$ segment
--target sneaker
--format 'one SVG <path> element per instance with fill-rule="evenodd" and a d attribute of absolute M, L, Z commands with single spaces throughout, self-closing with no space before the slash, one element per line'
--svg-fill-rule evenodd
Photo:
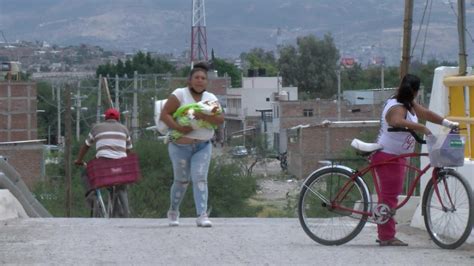
<path fill-rule="evenodd" d="M 196 223 L 198 227 L 212 227 L 212 223 L 209 219 L 207 213 L 205 213 L 201 215 L 196 219 Z"/>
<path fill-rule="evenodd" d="M 179 224 L 179 211 L 174 211 L 170 210 L 167 212 L 167 216 L 169 221 L 169 226 L 178 226 Z"/>
<path fill-rule="evenodd" d="M 408 246 L 408 244 L 402 241 L 397 238 L 392 238 L 394 239 L 386 240 L 376 240 L 377 244 L 378 242 L 380 246 Z"/>

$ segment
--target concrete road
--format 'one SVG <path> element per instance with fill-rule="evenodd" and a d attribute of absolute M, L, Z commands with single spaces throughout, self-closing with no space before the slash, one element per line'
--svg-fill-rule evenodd
<path fill-rule="evenodd" d="M 474 245 L 465 245 L 456 250 L 442 250 L 430 241 L 426 232 L 403 225 L 399 227 L 399 238 L 410 243 L 410 247 L 378 247 L 374 241 L 376 237 L 375 225 L 367 225 L 359 236 L 347 244 L 333 247 L 319 245 L 306 236 L 301 228 L 297 219 L 222 218 L 213 220 L 214 228 L 197 228 L 193 218 L 182 219 L 179 227 L 168 227 L 166 219 L 67 219 L 50 218 L 46 219 L 21 219 L 0 221 L 0 264 L 105 264 L 195 265 L 217 265 L 240 264 L 263 265 L 349 265 L 357 264 L 372 265 L 384 264 L 407 265 L 474 265 Z"/>

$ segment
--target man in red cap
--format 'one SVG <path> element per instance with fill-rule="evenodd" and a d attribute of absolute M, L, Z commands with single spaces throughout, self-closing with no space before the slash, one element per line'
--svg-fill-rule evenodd
<path fill-rule="evenodd" d="M 127 128 L 119 122 L 120 118 L 120 112 L 114 108 L 110 108 L 105 111 L 105 121 L 101 123 L 94 125 L 87 137 L 79 152 L 78 156 L 75 162 L 76 165 L 84 165 L 83 159 L 92 144 L 95 143 L 96 153 L 96 158 L 120 159 L 121 158 L 127 157 L 127 153 L 132 149 L 131 137 Z M 125 213 L 118 214 L 124 218 L 129 216 L 129 208 L 127 192 L 127 185 L 118 185 L 116 188 Z M 93 194 L 88 186 L 86 196 Z"/>

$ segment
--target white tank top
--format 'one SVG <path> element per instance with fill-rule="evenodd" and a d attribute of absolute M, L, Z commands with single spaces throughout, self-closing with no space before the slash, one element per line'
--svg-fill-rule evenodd
<path fill-rule="evenodd" d="M 196 103 L 196 102 L 192 96 L 190 91 L 188 87 L 178 88 L 171 93 L 176 96 L 180 103 L 180 107 L 187 104 Z M 210 140 L 214 135 L 214 130 L 206 128 L 198 128 L 183 136 L 188 138 L 202 140 Z M 217 97 L 213 94 L 206 91 L 202 95 L 201 101 L 218 101 Z"/>
<path fill-rule="evenodd" d="M 400 154 L 413 152 L 416 142 L 416 141 L 410 133 L 406 132 L 389 132 L 386 130 L 390 127 L 386 120 L 386 116 L 388 112 L 392 107 L 397 106 L 403 106 L 403 104 L 392 98 L 387 100 L 382 113 L 381 120 L 381 126 L 377 141 L 377 143 L 381 144 L 383 148 L 383 152 L 391 154 L 400 155 Z M 416 115 L 411 113 L 412 112 L 407 111 L 406 121 L 407 120 L 418 124 L 418 119 Z"/>

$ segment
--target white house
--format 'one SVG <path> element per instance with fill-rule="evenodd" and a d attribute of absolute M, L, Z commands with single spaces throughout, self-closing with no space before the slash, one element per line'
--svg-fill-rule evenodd
<path fill-rule="evenodd" d="M 281 100 L 298 100 L 298 91 L 297 87 L 282 87 L 282 77 L 243 77 L 242 82 L 242 88 L 228 88 L 227 93 L 226 124 L 226 133 L 227 137 L 238 134 L 245 134 L 247 130 L 253 130 L 260 127 L 262 133 L 267 133 L 270 147 L 272 146 L 273 140 L 273 131 L 272 114 L 273 102 Z"/>

